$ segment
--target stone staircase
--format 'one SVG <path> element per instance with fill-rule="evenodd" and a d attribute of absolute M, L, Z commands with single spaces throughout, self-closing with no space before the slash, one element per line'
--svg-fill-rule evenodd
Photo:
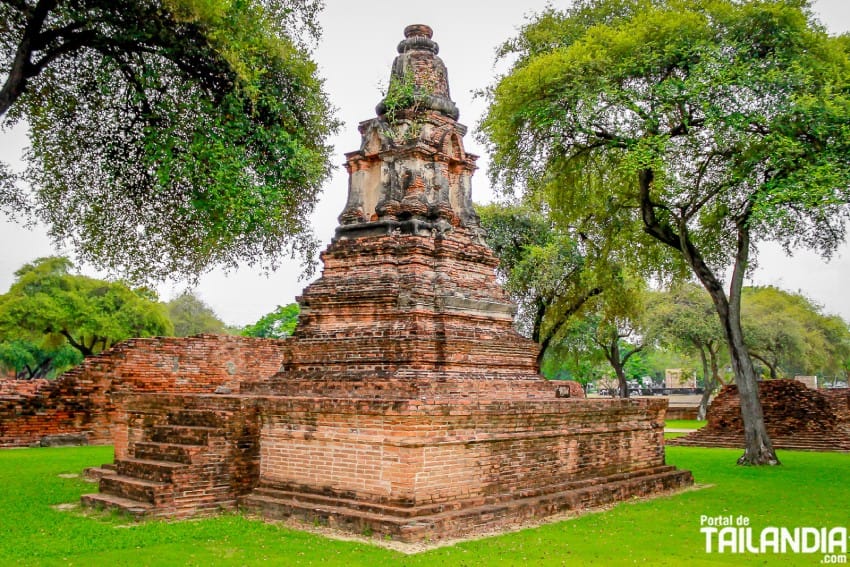
<path fill-rule="evenodd" d="M 138 519 L 145 517 L 185 517 L 211 514 L 224 509 L 235 509 L 236 501 L 231 489 L 226 463 L 222 457 L 226 434 L 219 417 L 215 412 L 202 410 L 181 410 L 168 413 L 164 423 L 145 426 L 142 431 L 142 441 L 128 444 L 128 456 L 98 468 L 87 470 L 87 477 L 99 479 L 99 493 L 83 495 L 82 501 L 85 506 L 121 510 Z"/>
<path fill-rule="evenodd" d="M 683 488 L 693 483 L 691 473 L 668 465 L 661 465 L 639 470 L 572 481 L 548 487 L 479 497 L 466 501 L 393 504 L 330 494 L 310 493 L 288 487 L 261 482 L 251 493 L 240 498 L 241 508 L 248 513 L 279 520 L 294 517 L 301 520 L 362 533 L 366 532 L 382 534 L 408 542 L 426 540 L 432 531 L 452 528 L 464 533 L 486 532 L 505 523 L 519 525 L 537 518 L 546 517 L 569 511 L 581 511 L 605 506 L 627 497 L 640 497 Z"/>
<path fill-rule="evenodd" d="M 799 432 L 792 435 L 771 435 L 771 439 L 775 448 L 780 449 L 801 451 L 838 452 L 850 452 L 850 434 L 840 428 L 838 430 L 829 432 Z M 744 434 L 734 432 L 719 432 L 702 429 L 690 434 L 666 441 L 667 446 L 685 446 L 731 448 L 744 448 Z"/>

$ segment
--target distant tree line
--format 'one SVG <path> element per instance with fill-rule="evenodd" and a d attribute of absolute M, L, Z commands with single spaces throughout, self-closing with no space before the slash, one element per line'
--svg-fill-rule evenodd
<path fill-rule="evenodd" d="M 297 322 L 299 309 L 296 303 L 277 308 L 254 323 L 242 328 L 227 326 L 216 314 L 212 308 L 191 291 L 185 291 L 170 301 L 160 302 L 155 291 L 145 287 L 134 287 L 123 281 L 107 281 L 77 274 L 70 260 L 63 257 L 47 257 L 27 264 L 15 272 L 15 280 L 8 291 L 0 297 L 0 370 L 19 379 L 52 378 L 81 362 L 85 357 L 99 353 L 128 338 L 154 336 L 189 336 L 203 333 L 228 334 L 270 338 L 281 338 L 291 335 Z"/>
<path fill-rule="evenodd" d="M 663 383 L 665 369 L 682 369 L 689 375 L 696 375 L 705 392 L 701 406 L 703 414 L 711 393 L 720 385 L 734 381 L 727 345 L 710 296 L 700 285 L 686 279 L 653 286 L 629 268 L 629 261 L 609 252 L 602 258 L 595 244 L 581 233 L 560 232 L 548 215 L 527 204 L 494 204 L 478 207 L 489 243 L 500 259 L 500 277 L 519 307 L 518 330 L 541 344 L 541 370 L 548 378 L 573 379 L 585 385 L 600 382 L 610 386 L 624 398 L 635 384 Z M 742 288 L 742 323 L 744 339 L 760 379 L 811 375 L 846 380 L 850 369 L 850 327 L 840 316 L 825 314 L 822 307 L 799 293 L 785 291 L 772 286 Z"/>

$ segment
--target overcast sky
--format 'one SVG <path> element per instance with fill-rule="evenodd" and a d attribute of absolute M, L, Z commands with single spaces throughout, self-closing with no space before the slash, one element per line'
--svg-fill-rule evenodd
<path fill-rule="evenodd" d="M 341 166 L 345 153 L 359 148 L 358 122 L 374 117 L 374 109 L 388 80 L 390 67 L 405 26 L 414 23 L 430 24 L 448 70 L 452 97 L 461 111 L 460 121 L 471 128 L 464 143 L 468 152 L 480 154 L 480 169 L 473 182 L 473 198 L 480 203 L 493 197 L 486 178 L 487 157 L 474 139 L 474 128 L 484 109 L 484 102 L 473 98 L 473 92 L 491 83 L 498 70 L 493 68 L 495 47 L 514 34 L 527 16 L 550 4 L 563 7 L 567 3 L 549 0 L 513 1 L 487 0 L 409 2 L 385 0 L 354 3 L 343 0 L 326 0 L 327 6 L 322 16 L 323 37 L 314 54 L 332 101 L 345 125 L 334 140 L 336 169 L 326 186 L 313 218 L 316 233 L 326 246 L 332 236 L 346 198 L 347 176 Z M 300 268 L 297 262 L 290 262 L 268 277 L 247 268 L 225 274 L 217 270 L 203 277 L 196 291 L 227 323 L 242 325 L 253 321 L 278 306 L 292 302 L 308 282 L 299 279 Z M 800 291 L 824 306 L 826 311 L 850 319 L 850 294 L 842 287 L 850 282 L 850 246 L 845 244 L 828 264 L 812 253 L 800 252 L 789 258 L 776 246 L 762 245 L 759 254 L 760 267 L 748 283 L 775 285 L 793 291 Z M 6 291 L 13 280 L 13 271 L 37 257 L 70 252 L 52 245 L 43 227 L 25 229 L 0 215 L 0 294 Z M 832 34 L 850 31 L 850 0 L 819 0 L 813 3 L 816 12 Z M 20 154 L 26 143 L 26 131 L 20 129 L 0 134 L 0 160 L 20 168 Z M 160 295 L 166 300 L 183 291 L 186 286 L 170 282 L 159 286 Z"/>

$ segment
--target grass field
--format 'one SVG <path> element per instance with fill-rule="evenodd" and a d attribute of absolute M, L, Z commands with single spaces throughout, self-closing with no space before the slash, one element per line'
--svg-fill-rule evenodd
<path fill-rule="evenodd" d="M 77 502 L 80 495 L 95 488 L 79 479 L 60 476 L 81 472 L 82 468 L 112 460 L 111 449 L 106 447 L 0 450 L 0 565 L 104 565 L 112 567 L 128 565 L 370 565 L 437 565 L 444 567 L 459 565 L 690 565 L 817 565 L 821 555 L 755 555 L 705 554 L 703 535 L 699 532 L 701 515 L 747 515 L 756 531 L 766 526 L 803 527 L 848 526 L 850 454 L 779 452 L 784 465 L 776 468 L 742 468 L 735 465 L 739 450 L 668 448 L 668 462 L 693 471 L 697 482 L 710 487 L 652 500 L 625 503 L 607 511 L 519 532 L 465 543 L 408 556 L 364 543 L 336 541 L 232 515 L 198 521 L 129 523 L 117 516 L 84 517 L 79 511 L 58 511 L 52 506 Z"/>
<path fill-rule="evenodd" d="M 665 428 L 678 429 L 699 429 L 705 426 L 707 423 L 706 421 L 692 420 L 667 420 L 665 423 Z"/>

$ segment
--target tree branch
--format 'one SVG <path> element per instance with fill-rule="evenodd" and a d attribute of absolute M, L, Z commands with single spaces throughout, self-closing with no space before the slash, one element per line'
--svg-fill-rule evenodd
<path fill-rule="evenodd" d="M 89 356 L 92 354 L 91 350 L 87 348 L 84 344 L 78 343 L 68 331 L 64 329 L 60 330 L 60 334 L 66 338 L 71 346 L 78 350 L 85 356 Z"/>
<path fill-rule="evenodd" d="M 541 363 L 545 353 L 552 341 L 558 334 L 571 317 L 591 298 L 600 294 L 604 291 L 602 287 L 595 287 L 577 298 L 555 326 L 546 336 L 542 341 L 539 341 L 541 348 L 537 358 L 538 365 Z"/>
<path fill-rule="evenodd" d="M 7 78 L 0 92 L 0 116 L 4 115 L 15 101 L 22 95 L 26 88 L 30 63 L 34 49 L 33 45 L 48 14 L 56 5 L 58 0 L 40 0 L 36 6 L 31 10 L 22 36 L 15 53 Z"/>

